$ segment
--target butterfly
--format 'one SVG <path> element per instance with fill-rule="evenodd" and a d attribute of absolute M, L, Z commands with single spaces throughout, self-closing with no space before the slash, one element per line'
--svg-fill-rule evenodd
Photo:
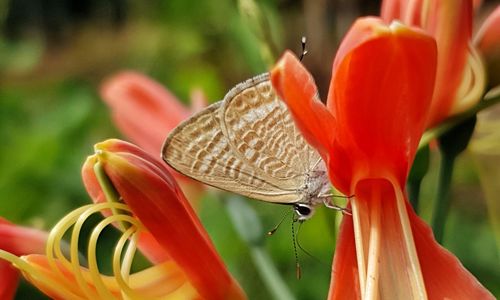
<path fill-rule="evenodd" d="M 162 149 L 162 157 L 165 162 L 180 173 L 208 185 L 259 200 L 275 203 L 292 205 L 297 219 L 301 221 L 307 220 L 313 215 L 315 207 L 322 203 L 330 208 L 345 211 L 333 203 L 328 176 L 325 164 L 315 149 L 307 143 L 296 126 L 287 107 L 278 97 L 269 79 L 269 73 L 264 73 L 237 85 L 227 93 L 223 100 L 209 106 L 185 121 L 175 128 L 167 138 Z"/>

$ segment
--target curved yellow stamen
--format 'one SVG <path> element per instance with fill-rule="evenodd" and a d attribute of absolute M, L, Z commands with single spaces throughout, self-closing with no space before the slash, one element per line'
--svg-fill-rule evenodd
<path fill-rule="evenodd" d="M 478 51 L 473 45 L 469 45 L 469 54 L 467 58 L 467 62 L 464 69 L 464 72 L 461 83 L 457 90 L 456 99 L 451 112 L 452 115 L 465 111 L 473 106 L 481 99 L 486 85 L 486 79 L 485 68 L 481 57 Z"/>
<path fill-rule="evenodd" d="M 101 298 L 106 299 L 112 297 L 112 295 L 108 290 L 102 280 L 101 274 L 98 268 L 97 258 L 95 249 L 96 250 L 98 238 L 101 233 L 105 227 L 113 223 L 119 223 L 123 224 L 126 223 L 134 225 L 128 229 L 125 233 L 127 240 L 130 235 L 136 231 L 138 226 L 141 226 L 136 219 L 127 215 L 113 215 L 108 217 L 97 224 L 92 233 L 89 241 L 88 250 L 89 270 L 92 281 L 96 288 L 98 293 Z M 121 257 L 121 251 L 118 256 Z M 123 250 L 123 247 L 120 249 Z"/>
<path fill-rule="evenodd" d="M 62 272 L 57 265 L 56 260 L 60 263 L 66 268 L 71 269 L 71 264 L 66 258 L 61 249 L 61 241 L 63 237 L 66 232 L 73 224 L 78 216 L 82 214 L 82 213 L 93 205 L 87 205 L 80 208 L 76 209 L 67 215 L 56 224 L 51 231 L 48 238 L 46 246 L 46 255 L 50 266 L 53 271 L 67 284 L 71 284 L 62 273 Z M 74 249 L 74 245 L 70 243 L 70 254 Z M 76 246 L 76 250 L 78 254 L 78 249 Z"/>
<path fill-rule="evenodd" d="M 124 222 L 135 225 L 129 229 L 136 231 L 139 224 L 133 224 L 138 222 L 133 218 L 127 215 L 112 215 L 101 221 L 93 230 L 89 241 L 88 250 L 89 270 L 92 281 L 95 286 L 100 297 L 106 299 L 112 297 L 112 294 L 108 290 L 102 280 L 101 274 L 98 267 L 96 253 L 97 241 L 101 233 L 105 227 L 113 223 L 119 223 L 123 224 Z"/>
<path fill-rule="evenodd" d="M 16 267 L 22 271 L 25 276 L 43 290 L 51 290 L 60 297 L 67 299 L 156 299 L 167 291 L 168 298 L 176 298 L 180 295 L 194 295 L 194 289 L 185 280 L 183 273 L 171 262 L 167 262 L 135 274 L 131 277 L 130 270 L 137 248 L 138 235 L 144 228 L 140 221 L 133 217 L 127 205 L 116 202 L 106 202 L 97 204 L 86 205 L 71 212 L 57 223 L 49 235 L 47 243 L 45 259 L 41 264 L 31 261 L 29 256 L 22 258 L 0 250 L 0 258 L 10 262 Z M 110 225 L 114 225 L 122 230 L 122 234 L 116 244 L 112 259 L 113 277 L 102 275 L 99 271 L 96 252 L 98 240 L 103 230 Z M 109 216 L 100 221 L 94 228 L 90 236 L 87 252 L 88 270 L 82 267 L 80 254 L 78 250 L 82 227 L 89 217 L 96 213 L 110 212 L 118 212 L 118 214 Z M 146 278 L 150 278 L 151 272 L 160 272 L 151 283 L 155 286 L 168 279 L 169 284 L 159 290 L 149 291 L 146 287 L 151 282 Z M 71 228 L 69 259 L 64 254 L 61 241 Z"/>
<path fill-rule="evenodd" d="M 114 276 L 120 288 L 123 297 L 127 298 L 131 295 L 136 296 L 133 290 L 129 286 L 128 279 L 129 281 L 130 269 L 134 254 L 136 250 L 136 245 L 138 237 L 133 228 L 129 228 L 120 238 L 115 248 L 112 261 Z M 125 255 L 121 264 L 120 265 L 121 257 L 122 252 L 123 254 L 123 249 L 127 241 L 131 240 L 130 241 L 126 250 Z"/>

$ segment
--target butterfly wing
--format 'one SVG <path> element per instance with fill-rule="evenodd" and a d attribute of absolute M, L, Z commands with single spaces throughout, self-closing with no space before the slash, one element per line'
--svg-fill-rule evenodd
<path fill-rule="evenodd" d="M 273 202 L 293 202 L 297 197 L 295 191 L 284 191 L 259 177 L 252 166 L 241 161 L 232 151 L 227 138 L 222 132 L 219 109 L 222 103 L 218 101 L 179 125 L 169 136 L 165 142 L 162 151 L 162 157 L 172 168 L 187 176 L 206 184 L 235 193 L 261 200 Z"/>
<path fill-rule="evenodd" d="M 314 149 L 307 144 L 296 126 L 286 105 L 277 97 L 267 73 L 255 77 L 237 86 L 227 94 L 221 108 L 222 130 L 227 137 L 234 152 L 238 154 L 241 160 L 253 166 L 256 172 L 268 181 L 285 190 L 296 190 L 304 185 L 305 179 L 318 161 L 320 156 Z"/>
<path fill-rule="evenodd" d="M 294 203 L 300 198 L 299 191 L 304 182 L 306 163 L 320 157 L 305 142 L 298 132 L 286 108 L 276 96 L 266 75 L 260 75 L 235 87 L 228 93 L 223 101 L 213 104 L 179 125 L 168 137 L 162 149 L 162 157 L 170 166 L 187 176 L 209 185 L 257 199 L 276 203 Z M 282 142 L 288 148 L 280 153 L 278 148 Z M 252 153 L 265 151 L 253 160 Z M 245 134 L 245 126 L 250 126 L 250 133 Z M 264 108 L 259 108 L 259 101 L 263 101 Z M 243 105 L 246 109 L 238 109 L 238 105 Z M 302 156 L 303 162 L 299 158 L 307 151 L 307 156 Z M 299 162 L 301 167 L 297 168 L 295 164 Z M 277 129 L 278 133 L 268 133 Z M 296 153 L 298 148 L 300 144 L 300 153 Z M 278 151 L 277 156 L 271 151 Z M 257 110 L 254 116 L 252 110 Z M 271 114 L 266 119 L 265 114 Z M 264 91 L 267 96 L 263 97 Z M 288 141 L 293 138 L 294 142 Z"/>

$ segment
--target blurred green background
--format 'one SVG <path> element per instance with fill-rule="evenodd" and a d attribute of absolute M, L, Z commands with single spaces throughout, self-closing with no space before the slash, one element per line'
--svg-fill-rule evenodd
<path fill-rule="evenodd" d="M 86 156 L 92 153 L 93 144 L 107 138 L 121 136 L 110 120 L 109 111 L 98 95 L 99 85 L 104 78 L 124 69 L 141 71 L 165 85 L 182 100 L 187 100 L 192 89 L 201 88 L 212 102 L 221 99 L 226 91 L 239 82 L 265 71 L 271 58 L 288 48 L 300 54 L 300 38 L 307 35 L 309 53 L 303 62 L 315 76 L 321 95 L 326 95 L 332 59 L 340 38 L 357 16 L 378 13 L 379 1 L 347 1 L 256 1 L 272 39 L 271 56 L 266 56 L 257 37 L 258 33 L 241 11 L 236 0 L 198 1 L 173 0 L 163 1 L 143 1 L 105 0 L 99 1 L 57 0 L 0 0 L 0 215 L 16 223 L 48 230 L 63 216 L 75 207 L 88 203 L 89 199 L 81 183 L 80 168 Z M 451 213 L 447 223 L 444 243 L 487 288 L 500 298 L 500 259 L 476 167 L 469 155 L 462 155 L 458 160 L 453 180 Z M 298 299 L 323 299 L 327 296 L 334 243 L 330 225 L 336 212 L 321 208 L 316 216 L 301 227 L 299 242 L 314 258 L 298 251 L 303 275 L 301 280 L 295 279 L 295 264 L 289 218 L 274 236 L 265 238 L 265 245 L 284 280 Z M 202 199 L 200 212 L 202 220 L 226 263 L 251 299 L 271 299 L 251 261 L 249 251 L 234 229 L 223 203 L 211 194 Z M 431 218 L 439 154 L 434 150 L 430 172 L 423 182 L 421 205 L 422 216 L 428 222 Z M 263 234 L 277 223 L 286 209 L 280 206 L 254 201 L 248 201 L 256 210 L 263 224 Z M 41 294 L 23 282 L 16 299 L 46 299 Z"/>

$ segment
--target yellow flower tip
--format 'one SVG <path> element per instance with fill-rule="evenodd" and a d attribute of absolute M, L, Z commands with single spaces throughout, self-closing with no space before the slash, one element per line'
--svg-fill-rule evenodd
<path fill-rule="evenodd" d="M 99 162 L 105 164 L 113 164 L 114 167 L 124 165 L 129 165 L 126 161 L 126 159 L 115 153 L 114 152 L 103 149 L 98 149 L 95 151 L 95 155 L 98 161 Z"/>
<path fill-rule="evenodd" d="M 95 156 L 98 160 L 98 161 L 102 162 L 106 161 L 107 155 L 107 151 L 99 150 L 101 149 L 96 149 L 95 152 Z"/>
<path fill-rule="evenodd" d="M 393 20 L 389 26 L 389 29 L 393 31 L 393 32 L 399 30 L 403 28 L 407 28 L 403 25 L 403 23 L 397 20 Z"/>
<path fill-rule="evenodd" d="M 393 20 L 389 26 L 387 32 L 390 32 L 390 34 L 400 36 L 406 36 L 414 38 L 422 38 L 426 39 L 433 40 L 433 39 L 430 35 L 420 28 L 412 26 L 405 25 L 405 24 L 398 20 Z"/>
<path fill-rule="evenodd" d="M 108 150 L 110 149 L 115 145 L 121 141 L 117 139 L 107 139 L 107 140 L 97 143 L 94 145 L 94 149 L 96 152 L 100 150 Z"/>

